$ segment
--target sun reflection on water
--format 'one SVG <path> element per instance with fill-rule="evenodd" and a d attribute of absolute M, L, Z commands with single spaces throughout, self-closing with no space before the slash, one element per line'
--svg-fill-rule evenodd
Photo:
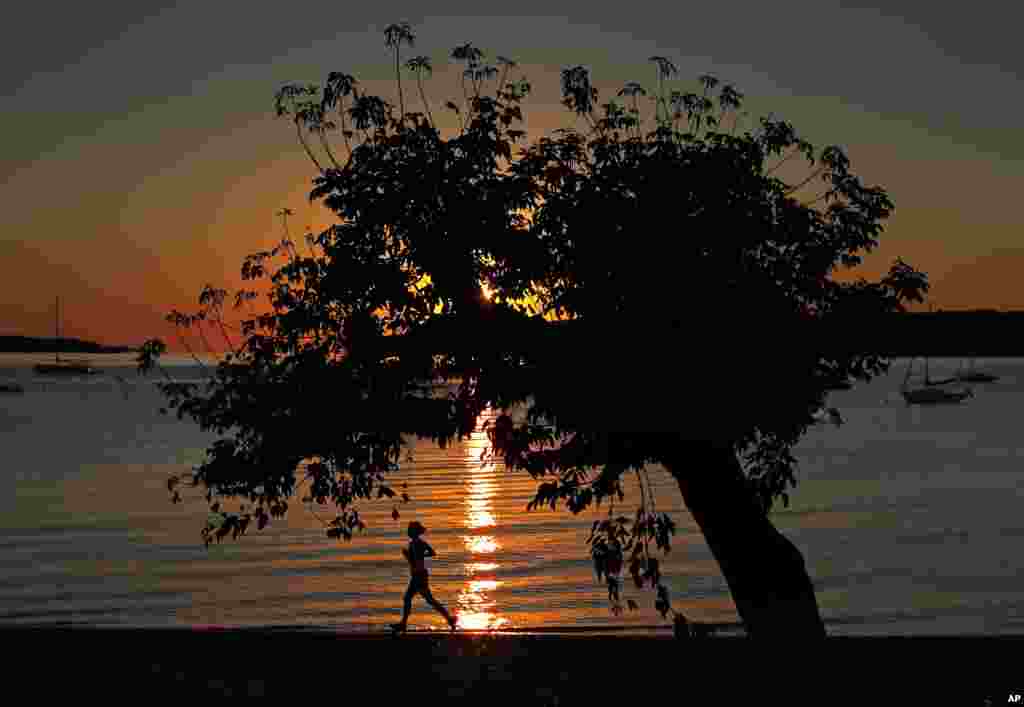
<path fill-rule="evenodd" d="M 486 594 L 496 589 L 503 583 L 496 580 L 470 580 L 458 599 L 459 607 L 457 611 L 459 628 L 474 630 L 483 630 L 500 628 L 509 625 L 508 620 L 495 614 L 496 602 Z"/>
<path fill-rule="evenodd" d="M 488 630 L 509 626 L 509 619 L 499 616 L 496 610 L 496 601 L 488 595 L 503 584 L 493 577 L 499 566 L 491 557 L 484 559 L 482 555 L 492 555 L 502 547 L 494 536 L 479 531 L 496 528 L 497 523 L 493 513 L 492 502 L 497 490 L 492 475 L 494 470 L 475 465 L 470 468 L 466 485 L 465 514 L 464 524 L 469 532 L 463 537 L 465 546 L 472 558 L 465 564 L 466 584 L 460 591 L 457 600 L 456 616 L 459 628 L 471 630 Z M 469 445 L 470 449 L 482 448 L 487 442 L 484 431 L 473 432 Z"/>
<path fill-rule="evenodd" d="M 464 540 L 466 547 L 471 553 L 478 554 L 493 553 L 500 547 L 496 540 L 490 536 L 464 536 Z"/>
<path fill-rule="evenodd" d="M 465 571 L 468 576 L 474 576 L 479 573 L 492 572 L 498 568 L 498 563 L 488 562 L 465 563 Z"/>
<path fill-rule="evenodd" d="M 480 507 L 482 503 L 479 499 L 466 499 L 469 506 L 467 514 L 469 519 L 469 526 L 473 528 L 493 527 L 495 524 L 495 520 L 492 514 L 487 510 Z"/>

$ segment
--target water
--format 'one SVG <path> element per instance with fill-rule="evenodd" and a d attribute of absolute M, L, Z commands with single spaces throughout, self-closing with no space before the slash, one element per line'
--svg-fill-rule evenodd
<path fill-rule="evenodd" d="M 208 508 L 198 492 L 188 491 L 182 504 L 171 505 L 165 482 L 171 474 L 189 472 L 211 438 L 191 423 L 157 413 L 163 401 L 151 380 L 136 377 L 131 355 L 91 356 L 103 376 L 59 380 L 35 376 L 30 367 L 47 356 L 0 354 L 0 382 L 19 382 L 26 394 L 0 396 L 0 625 L 19 624 L 302 626 L 365 633 L 397 620 L 408 574 L 400 553 L 408 520 L 422 520 L 438 556 L 431 561 L 431 589 L 457 616 L 462 628 L 667 631 L 668 625 L 653 608 L 654 595 L 626 586 L 623 598 L 634 598 L 641 609 L 616 617 L 609 612 L 606 589 L 595 580 L 585 543 L 593 520 L 606 516 L 607 506 L 574 516 L 564 509 L 525 511 L 536 484 L 527 475 L 480 465 L 483 435 L 444 451 L 421 442 L 394 482 L 408 481 L 413 498 L 395 522 L 386 499 L 360 507 L 369 528 L 350 543 L 327 539 L 322 530 L 331 509 L 293 503 L 288 517 L 236 541 L 204 548 L 199 535 Z M 816 426 L 795 450 L 802 467 L 790 508 L 773 513 L 774 521 L 803 551 L 831 635 L 1024 634 L 1024 556 L 1018 551 L 1024 533 L 1018 412 L 1024 405 L 1024 359 L 978 360 L 978 367 L 1004 376 L 998 383 L 975 386 L 977 396 L 961 406 L 906 407 L 896 393 L 907 363 L 897 360 L 888 375 L 832 396 L 847 424 Z M 726 584 L 669 476 L 652 467 L 658 510 L 669 510 L 678 526 L 671 553 L 663 562 L 674 606 L 693 620 L 727 623 L 738 621 Z M 417 597 L 410 626 L 440 630 L 444 621 Z M 198 376 L 187 357 L 171 357 L 167 363 L 178 379 Z M 932 360 L 933 376 L 954 370 L 957 360 Z M 633 492 L 620 507 L 632 511 Z"/>

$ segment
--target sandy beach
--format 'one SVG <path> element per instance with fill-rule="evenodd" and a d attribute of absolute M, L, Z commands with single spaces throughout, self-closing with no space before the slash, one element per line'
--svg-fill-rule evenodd
<path fill-rule="evenodd" d="M 913 704 L 983 705 L 986 697 L 1000 704 L 1023 683 L 1019 663 L 1024 638 L 831 638 L 813 647 L 794 644 L 773 647 L 739 637 L 681 641 L 670 638 L 572 635 L 508 635 L 426 632 L 394 637 L 387 633 L 360 636 L 327 631 L 250 629 L 217 630 L 171 629 L 26 628 L 2 630 L 0 638 L 8 649 L 4 664 L 8 684 L 34 685 L 34 696 L 161 698 L 249 696 L 354 700 L 394 705 L 409 699 L 427 705 L 435 700 L 557 705 L 602 703 L 622 699 L 671 698 L 673 703 L 730 704 L 789 703 L 829 704 L 855 695 L 889 705 L 897 695 L 915 697 Z"/>

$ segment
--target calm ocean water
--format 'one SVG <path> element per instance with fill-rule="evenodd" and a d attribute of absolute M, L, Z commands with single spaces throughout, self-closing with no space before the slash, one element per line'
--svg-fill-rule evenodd
<path fill-rule="evenodd" d="M 480 466 L 484 435 L 443 451 L 421 442 L 397 479 L 408 481 L 413 499 L 394 522 L 389 502 L 361 506 L 369 530 L 348 543 L 326 539 L 321 523 L 331 509 L 293 503 L 288 518 L 240 540 L 204 548 L 199 535 L 208 509 L 195 490 L 177 507 L 169 503 L 165 480 L 201 460 L 210 438 L 189 422 L 158 414 L 162 400 L 151 379 L 137 378 L 130 355 L 90 357 L 105 373 L 88 379 L 56 380 L 34 375 L 30 367 L 48 356 L 0 354 L 0 383 L 18 381 L 26 394 L 0 396 L 0 624 L 303 626 L 358 632 L 381 628 L 397 619 L 408 573 L 400 553 L 408 520 L 421 519 L 438 556 L 430 562 L 432 592 L 455 612 L 463 628 L 668 631 L 668 625 L 653 608 L 654 595 L 626 586 L 624 597 L 636 600 L 641 610 L 616 617 L 609 612 L 606 589 L 595 581 L 585 542 L 593 520 L 606 516 L 607 506 L 575 516 L 562 509 L 525 511 L 535 484 L 526 474 Z M 789 509 L 773 512 L 774 521 L 804 552 L 830 634 L 836 635 L 1024 634 L 1024 534 L 1021 413 L 1024 408 L 1024 359 L 985 359 L 978 366 L 1004 377 L 997 383 L 975 386 L 976 397 L 961 406 L 906 407 L 896 393 L 907 362 L 897 359 L 888 375 L 831 396 L 847 424 L 816 426 L 799 445 L 800 479 Z M 738 620 L 726 584 L 672 481 L 661 469 L 651 469 L 659 510 L 669 510 L 679 526 L 671 554 L 663 560 L 675 607 L 694 620 L 729 623 Z M 443 620 L 417 597 L 410 626 L 441 629 Z M 179 378 L 195 377 L 187 358 L 171 358 L 167 363 Z M 953 371 L 957 359 L 932 360 L 934 376 Z M 619 506 L 631 512 L 634 494 Z"/>

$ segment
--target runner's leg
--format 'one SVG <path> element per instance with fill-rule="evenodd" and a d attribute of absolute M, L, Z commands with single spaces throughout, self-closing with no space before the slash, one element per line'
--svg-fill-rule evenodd
<path fill-rule="evenodd" d="M 416 578 L 411 578 L 403 599 L 403 611 L 401 620 L 398 625 L 403 630 L 405 629 L 409 615 L 411 611 L 411 607 L 413 596 L 417 593 Z"/>
<path fill-rule="evenodd" d="M 450 626 L 454 628 L 456 622 L 443 605 L 437 600 L 433 596 L 429 588 L 428 581 L 424 579 L 422 588 L 420 593 L 428 603 L 444 617 Z"/>

